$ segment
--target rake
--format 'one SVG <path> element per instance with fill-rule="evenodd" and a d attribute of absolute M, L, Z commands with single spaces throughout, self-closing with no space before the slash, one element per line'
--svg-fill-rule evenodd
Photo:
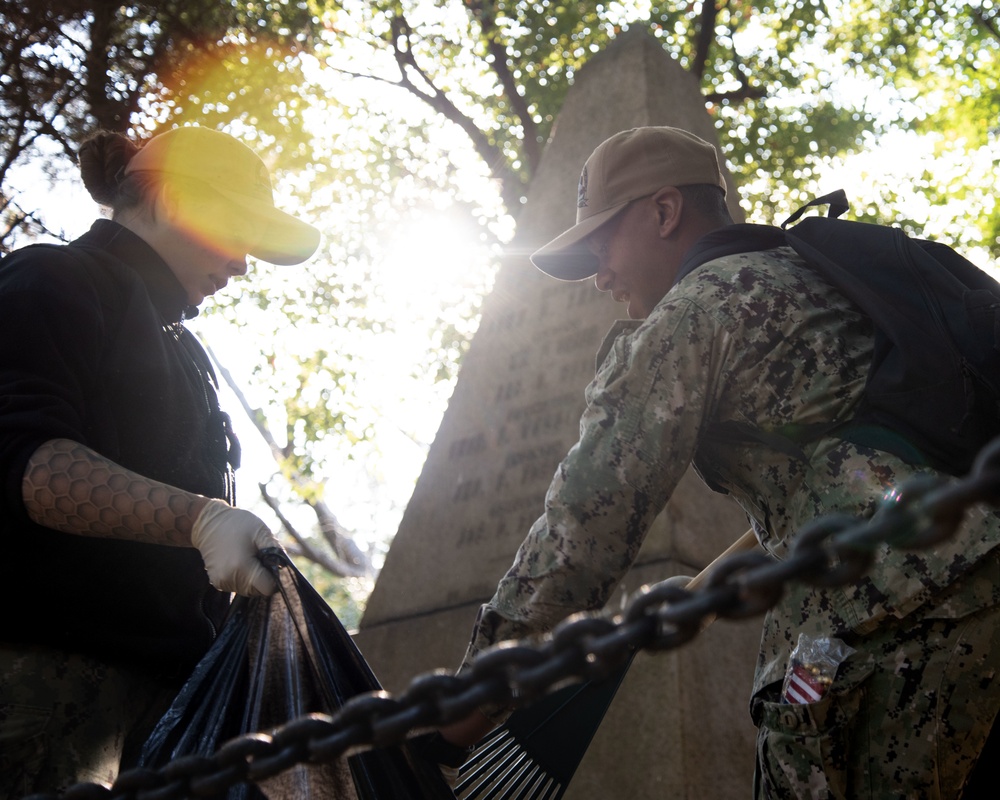
<path fill-rule="evenodd" d="M 560 800 L 565 793 L 635 656 L 634 650 L 621 666 L 605 678 L 573 684 L 551 693 L 530 705 L 515 711 L 506 722 L 481 740 L 459 771 L 459 778 L 454 790 L 457 800 Z M 748 531 L 687 584 L 688 589 L 697 588 L 717 564 L 730 555 L 751 549 L 757 542 L 752 531 Z"/>

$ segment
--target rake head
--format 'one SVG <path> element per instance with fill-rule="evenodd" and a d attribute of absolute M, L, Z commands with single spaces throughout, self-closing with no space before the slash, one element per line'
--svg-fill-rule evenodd
<path fill-rule="evenodd" d="M 459 800 L 558 800 L 562 798 L 632 661 L 634 652 L 614 673 L 601 680 L 573 684 L 550 694 L 530 705 L 515 711 L 506 722 L 483 739 L 460 769 L 455 794 Z"/>

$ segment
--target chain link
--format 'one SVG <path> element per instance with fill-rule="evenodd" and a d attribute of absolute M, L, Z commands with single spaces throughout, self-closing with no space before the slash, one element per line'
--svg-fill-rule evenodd
<path fill-rule="evenodd" d="M 879 547 L 886 544 L 903 549 L 926 549 L 956 533 L 967 509 L 980 502 L 1000 507 L 1000 442 L 998 438 L 983 449 L 968 476 L 960 480 L 918 475 L 905 483 L 867 520 L 837 514 L 816 519 L 799 530 L 789 556 L 780 562 L 758 552 L 729 556 L 715 567 L 702 588 L 690 591 L 665 582 L 640 589 L 615 620 L 581 613 L 564 620 L 539 646 L 505 642 L 481 653 L 469 670 L 457 676 L 440 670 L 416 676 L 399 697 L 381 691 L 351 698 L 335 715 L 311 714 L 287 723 L 272 734 L 250 733 L 227 742 L 212 756 L 184 756 L 157 770 L 139 768 L 123 772 L 111 788 L 89 783 L 78 784 L 61 794 L 37 794 L 25 800 L 168 800 L 216 796 L 242 781 L 260 782 L 301 763 L 324 763 L 354 751 L 400 744 L 408 733 L 460 720 L 482 705 L 494 703 L 524 705 L 567 682 L 603 678 L 638 649 L 662 651 L 678 648 L 698 635 L 703 620 L 713 615 L 737 620 L 759 615 L 778 602 L 787 582 L 798 581 L 823 588 L 852 582 L 867 572 Z"/>

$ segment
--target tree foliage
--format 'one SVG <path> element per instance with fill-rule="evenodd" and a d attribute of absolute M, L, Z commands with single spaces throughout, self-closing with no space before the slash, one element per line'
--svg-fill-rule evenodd
<path fill-rule="evenodd" d="M 855 73 L 865 77 L 875 89 L 874 99 L 893 93 L 900 99 L 889 124 L 917 132 L 933 142 L 934 169 L 922 169 L 913 175 L 909 184 L 885 189 L 869 206 L 869 216 L 879 217 L 875 206 L 896 207 L 907 194 L 920 195 L 925 210 L 950 208 L 955 210 L 940 224 L 939 233 L 972 248 L 977 246 L 992 260 L 1000 259 L 1000 211 L 988 184 L 995 184 L 1000 158 L 997 151 L 1000 134 L 1000 7 L 992 0 L 978 0 L 968 3 L 951 0 L 910 0 L 901 4 L 880 0 L 851 0 L 830 33 L 831 45 Z M 925 219 L 899 219 L 904 226 L 919 230 Z"/>
<path fill-rule="evenodd" d="M 256 138 L 288 167 L 300 165 L 311 158 L 302 136 L 302 76 L 298 56 L 312 47 L 315 20 L 303 2 L 206 3 L 189 0 L 119 4 L 102 0 L 2 0 L 0 55 L 3 76 L 0 90 L 0 185 L 5 189 L 0 247 L 24 224 L 45 225 L 42 210 L 18 208 L 9 186 L 10 169 L 28 159 L 45 162 L 54 155 L 72 160 L 81 141 L 98 128 L 145 138 L 157 129 L 191 121 L 213 127 L 238 124 L 256 133 Z"/>
<path fill-rule="evenodd" d="M 370 61 L 380 66 L 365 73 L 343 68 L 348 75 L 363 74 L 415 96 L 466 132 L 478 155 L 501 185 L 507 209 L 516 214 L 566 92 L 578 69 L 626 26 L 647 26 L 673 56 L 699 80 L 711 111 L 716 115 L 731 169 L 739 176 L 766 168 L 797 187 L 808 183 L 816 156 L 843 152 L 858 144 L 861 133 L 873 126 L 872 115 L 834 101 L 830 89 L 835 76 L 810 61 L 809 52 L 829 27 L 824 4 L 816 0 L 755 5 L 732 3 L 694 7 L 672 3 L 634 3 L 493 2 L 466 0 L 463 14 L 427 16 L 428 6 L 454 9 L 457 3 L 347 2 L 336 2 L 326 17 L 328 62 L 336 68 L 346 40 L 369 49 Z"/>

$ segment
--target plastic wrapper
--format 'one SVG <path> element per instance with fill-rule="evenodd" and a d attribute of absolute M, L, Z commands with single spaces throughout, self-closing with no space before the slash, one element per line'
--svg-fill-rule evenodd
<path fill-rule="evenodd" d="M 791 656 L 782 687 L 782 702 L 795 704 L 814 703 L 822 699 L 835 678 L 840 665 L 855 650 L 836 637 L 812 637 L 805 634 L 800 634 Z"/>
<path fill-rule="evenodd" d="M 213 755 L 226 741 L 246 733 L 267 732 L 310 713 L 334 714 L 350 697 L 382 689 L 374 674 L 335 614 L 280 550 L 267 550 L 260 556 L 278 580 L 279 592 L 268 598 L 237 598 L 215 643 L 193 672 L 142 748 L 138 766 L 158 768 L 183 755 Z M 258 784 L 240 783 L 229 789 L 226 800 L 327 800 L 454 800 L 454 795 L 436 766 L 412 755 L 405 744 L 396 747 L 367 750 L 323 764 L 300 764 Z"/>

